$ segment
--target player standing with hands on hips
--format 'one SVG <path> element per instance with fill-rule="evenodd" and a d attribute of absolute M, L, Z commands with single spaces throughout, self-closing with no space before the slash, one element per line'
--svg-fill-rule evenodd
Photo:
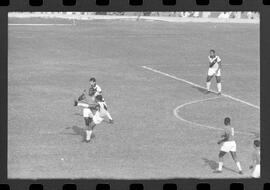
<path fill-rule="evenodd" d="M 227 117 L 224 119 L 225 129 L 224 134 L 220 137 L 224 138 L 219 141 L 218 140 L 218 144 L 222 144 L 219 154 L 219 158 L 218 169 L 214 172 L 216 173 L 220 173 L 222 172 L 223 162 L 223 158 L 226 153 L 230 152 L 232 157 L 236 164 L 239 171 L 239 174 L 243 174 L 242 169 L 240 163 L 237 159 L 236 150 L 236 143 L 234 139 L 234 129 L 230 124 L 230 119 L 231 118 Z"/>
<path fill-rule="evenodd" d="M 206 81 L 207 94 L 208 93 L 210 92 L 211 80 L 215 74 L 217 84 L 218 94 L 219 95 L 221 95 L 221 65 L 221 61 L 220 57 L 215 54 L 215 50 L 210 50 L 210 55 L 208 56 L 209 62 L 209 66 L 208 73 Z"/>

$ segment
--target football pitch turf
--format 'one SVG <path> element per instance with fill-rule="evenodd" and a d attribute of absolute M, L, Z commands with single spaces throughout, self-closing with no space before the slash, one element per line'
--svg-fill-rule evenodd
<path fill-rule="evenodd" d="M 260 71 L 259 48 L 259 25 L 255 24 L 176 23 L 140 21 L 76 21 L 76 25 L 58 26 L 39 26 L 21 25 L 9 26 L 8 63 L 8 178 L 103 178 L 126 179 L 181 178 L 238 178 L 250 176 L 249 166 L 251 162 L 252 142 L 260 132 Z M 110 112 L 115 122 L 112 126 L 105 122 L 95 128 L 95 137 L 91 143 L 82 143 L 84 123 L 81 109 L 73 106 L 73 101 L 88 86 L 89 77 L 96 77 L 98 83 L 101 87 Z M 223 173 L 219 174 L 212 173 L 217 166 L 219 147 L 217 143 L 222 133 L 223 119 L 227 116 L 231 117 L 236 131 L 237 152 L 245 175 L 238 175 L 236 166 L 229 155 L 225 156 Z M 223 92 L 240 101 L 224 96 L 218 96 L 213 93 L 205 94 L 205 90 L 195 85 L 204 86 L 208 67 L 208 53 L 213 47 L 222 60 L 222 78 Z M 13 19 L 9 23 L 68 23 L 68 21 L 35 19 Z M 216 91 L 216 83 L 213 77 L 211 88 Z M 246 102 L 255 106 L 250 106 Z"/>

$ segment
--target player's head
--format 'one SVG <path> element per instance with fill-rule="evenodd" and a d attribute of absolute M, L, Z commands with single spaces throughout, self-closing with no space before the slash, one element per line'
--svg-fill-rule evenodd
<path fill-rule="evenodd" d="M 104 100 L 103 99 L 102 95 L 97 95 L 95 98 L 96 102 L 100 102 Z"/>
<path fill-rule="evenodd" d="M 96 79 L 93 77 L 89 79 L 90 84 L 91 86 L 95 86 L 96 84 Z"/>
<path fill-rule="evenodd" d="M 260 140 L 255 140 L 254 139 L 253 144 L 255 148 L 259 148 L 260 146 Z"/>
<path fill-rule="evenodd" d="M 211 49 L 210 52 L 210 56 L 213 57 L 215 56 L 215 50 Z"/>
<path fill-rule="evenodd" d="M 231 119 L 228 117 L 227 116 L 224 120 L 224 122 L 225 126 L 226 126 L 230 125 Z"/>

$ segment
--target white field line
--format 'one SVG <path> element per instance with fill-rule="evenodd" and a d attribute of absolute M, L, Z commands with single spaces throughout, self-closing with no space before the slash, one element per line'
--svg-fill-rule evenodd
<path fill-rule="evenodd" d="M 141 67 L 148 70 L 149 70 L 153 72 L 158 73 L 160 74 L 176 80 L 181 81 L 190 85 L 204 89 L 206 89 L 206 88 L 202 86 L 186 80 L 172 75 L 166 73 L 152 68 L 151 67 L 143 66 Z M 235 101 L 237 101 L 250 106 L 257 109 L 260 109 L 260 107 L 251 103 L 245 101 L 238 98 L 236 98 L 230 95 L 222 93 L 221 95 L 225 97 L 229 98 Z M 218 92 L 214 91 L 210 90 L 212 91 L 211 92 L 216 93 Z"/>
<path fill-rule="evenodd" d="M 7 25 L 12 26 L 72 26 L 75 24 L 49 24 L 51 23 L 47 24 L 13 24 L 11 23 Z"/>
<path fill-rule="evenodd" d="M 194 104 L 207 101 L 217 99 L 222 97 L 220 96 L 216 97 L 214 97 L 198 100 L 188 102 L 180 105 L 173 110 L 173 112 L 176 118 L 177 118 L 182 121 L 192 125 L 213 130 L 218 130 L 223 131 L 224 129 L 216 127 L 211 126 L 198 123 L 190 121 L 186 119 L 185 119 L 178 114 L 178 111 L 184 107 L 188 105 Z M 253 133 L 245 132 L 235 131 L 235 133 L 247 135 L 254 135 Z"/>

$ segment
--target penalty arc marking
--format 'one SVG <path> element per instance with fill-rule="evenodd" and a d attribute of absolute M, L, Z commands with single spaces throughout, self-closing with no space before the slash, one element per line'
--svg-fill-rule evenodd
<path fill-rule="evenodd" d="M 180 105 L 173 110 L 175 117 L 182 121 L 190 124 L 193 125 L 214 130 L 224 130 L 222 129 L 217 127 L 206 125 L 201 124 L 187 120 L 180 116 L 179 117 L 178 110 L 188 105 L 203 102 L 220 98 L 225 97 L 229 98 L 235 101 L 237 101 L 252 107 L 260 110 L 260 107 L 258 106 L 245 101 L 234 97 L 230 95 L 225 94 L 221 94 L 222 96 L 215 97 L 198 100 L 188 102 Z M 202 89 L 206 89 L 206 88 L 202 86 L 186 80 L 166 73 L 146 66 L 140 66 L 143 68 L 151 71 L 168 77 L 191 85 Z M 248 135 L 254 135 L 253 133 L 249 132 L 235 131 L 235 133 L 243 134 Z M 215 91 L 209 90 L 212 92 L 217 94 L 217 92 Z"/>
<path fill-rule="evenodd" d="M 176 118 L 182 121 L 195 126 L 209 129 L 214 130 L 219 130 L 223 131 L 224 129 L 212 126 L 202 124 L 191 121 L 188 120 L 184 118 L 178 114 L 178 111 L 186 106 L 193 104 L 199 103 L 203 102 L 220 98 L 223 98 L 220 96 L 216 97 L 214 97 L 198 100 L 191 101 L 180 105 L 173 110 L 173 112 Z M 239 131 L 235 131 L 235 133 L 247 135 L 255 135 L 252 133 Z"/>

